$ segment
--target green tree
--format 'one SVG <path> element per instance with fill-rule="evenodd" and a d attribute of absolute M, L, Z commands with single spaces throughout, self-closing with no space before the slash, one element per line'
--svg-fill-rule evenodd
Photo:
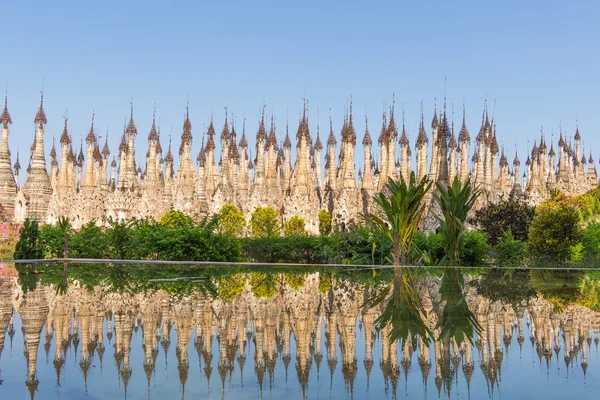
<path fill-rule="evenodd" d="M 278 235 L 280 230 L 279 213 L 274 208 L 269 206 L 270 207 L 257 207 L 252 213 L 250 222 L 251 230 L 252 237 L 265 237 Z"/>
<path fill-rule="evenodd" d="M 600 257 L 600 223 L 592 223 L 586 227 L 583 233 L 583 238 L 584 254 L 587 259 L 591 261 L 592 260 L 598 262 Z"/>
<path fill-rule="evenodd" d="M 102 230 L 94 221 L 90 221 L 90 222 L 82 226 L 80 230 L 72 235 L 70 242 L 71 250 L 71 255 L 75 258 L 85 258 L 100 259 L 105 258 L 105 253 L 108 243 L 106 234 Z"/>
<path fill-rule="evenodd" d="M 464 234 L 466 229 L 464 224 L 468 215 L 479 195 L 478 189 L 473 190 L 469 179 L 463 184 L 456 176 L 451 185 L 446 187 L 439 182 L 435 183 L 439 192 L 433 195 L 440 208 L 440 214 L 434 215 L 440 224 L 439 231 L 444 240 L 444 247 L 446 258 L 446 262 L 450 265 L 461 265 L 460 250 L 463 246 Z"/>
<path fill-rule="evenodd" d="M 220 210 L 218 214 L 218 221 L 217 232 L 221 234 L 238 238 L 245 236 L 247 223 L 244 214 L 234 204 L 225 204 Z"/>
<path fill-rule="evenodd" d="M 393 242 L 393 266 L 406 265 L 412 256 L 413 239 L 418 226 L 426 208 L 423 198 L 430 188 L 432 184 L 426 175 L 418 184 L 414 172 L 412 172 L 408 182 L 403 179 L 399 182 L 389 178 L 386 188 L 383 192 L 376 195 L 374 199 L 381 213 L 381 218 L 374 214 L 362 215 L 362 218 L 384 232 Z"/>
<path fill-rule="evenodd" d="M 331 213 L 326 210 L 322 209 L 323 210 L 320 210 L 318 214 L 319 226 L 319 232 L 322 236 L 330 234 L 332 229 L 332 217 Z"/>
<path fill-rule="evenodd" d="M 511 231 L 515 239 L 523 241 L 527 240 L 528 230 L 534 216 L 535 208 L 522 201 L 511 199 L 507 200 L 502 200 L 488 204 L 482 208 L 475 211 L 475 215 L 471 222 L 487 233 L 490 245 L 496 245 L 501 239 L 505 231 Z"/>
<path fill-rule="evenodd" d="M 19 260 L 40 259 L 43 255 L 41 250 L 38 245 L 39 235 L 40 237 L 39 226 L 37 222 L 26 219 L 20 231 L 20 238 L 15 247 L 14 259 Z"/>
<path fill-rule="evenodd" d="M 529 230 L 529 235 L 528 248 L 533 256 L 543 259 L 550 259 L 560 261 L 567 261 L 569 257 L 569 251 L 571 247 L 577 245 L 581 239 L 583 234 L 581 226 L 581 215 L 577 207 L 567 201 L 556 199 L 558 200 L 550 200 L 537 208 L 535 215 Z"/>
<path fill-rule="evenodd" d="M 166 226 L 171 228 L 186 227 L 190 227 L 194 225 L 192 218 L 186 215 L 182 211 L 178 211 L 171 209 L 171 210 L 162 215 L 159 221 L 159 225 Z"/>
<path fill-rule="evenodd" d="M 284 236 L 301 236 L 306 235 L 305 219 L 299 216 L 292 216 L 289 220 L 285 222 L 284 229 Z"/>
<path fill-rule="evenodd" d="M 495 247 L 497 260 L 500 267 L 508 267 L 512 268 L 524 265 L 526 249 L 524 242 L 515 238 L 510 229 L 505 231 L 501 239 Z"/>

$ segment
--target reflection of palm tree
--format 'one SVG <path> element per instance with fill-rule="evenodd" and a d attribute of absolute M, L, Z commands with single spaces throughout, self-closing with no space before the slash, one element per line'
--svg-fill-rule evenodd
<path fill-rule="evenodd" d="M 439 340 L 447 338 L 453 338 L 459 347 L 466 338 L 472 345 L 475 332 L 479 333 L 482 329 L 474 314 L 468 307 L 465 296 L 463 292 L 464 284 L 464 278 L 460 269 L 446 269 L 443 276 L 440 291 L 441 301 L 445 303 L 439 320 L 435 329 L 440 329 Z"/>
<path fill-rule="evenodd" d="M 416 339 L 419 335 L 425 344 L 429 343 L 432 333 L 422 317 L 427 314 L 423 308 L 421 300 L 416 291 L 414 284 L 412 270 L 407 268 L 396 268 L 394 272 L 394 278 L 390 285 L 386 286 L 372 301 L 372 308 L 386 302 L 380 316 L 374 321 L 379 329 L 391 324 L 389 341 L 395 341 L 401 338 L 403 342 L 410 339 L 412 347 L 416 348 Z"/>

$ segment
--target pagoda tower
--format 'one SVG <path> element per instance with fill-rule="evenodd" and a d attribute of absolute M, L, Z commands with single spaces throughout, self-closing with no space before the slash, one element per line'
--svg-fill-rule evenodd
<path fill-rule="evenodd" d="M 26 213 L 26 217 L 34 221 L 41 223 L 46 222 L 49 201 L 53 191 L 46 167 L 46 162 L 44 148 L 44 127 L 47 122 L 46 116 L 43 107 L 43 94 L 42 94 L 39 108 L 34 119 L 36 126 L 36 131 L 31 160 L 31 167 L 22 190 L 25 199 Z"/>
<path fill-rule="evenodd" d="M 368 119 L 365 114 L 365 133 L 362 142 L 363 147 L 364 151 L 364 169 L 361 184 L 361 189 L 365 190 L 368 194 L 372 193 L 374 189 L 373 172 L 371 166 L 372 161 L 371 150 L 373 142 L 369 132 L 368 125 Z"/>
<path fill-rule="evenodd" d="M 17 194 L 17 183 L 11 165 L 11 153 L 10 153 L 8 140 L 9 134 L 9 125 L 13 123 L 7 107 L 7 96 L 5 96 L 4 108 L 0 117 L 0 123 L 2 123 L 2 129 L 0 147 L 0 203 L 4 207 L 7 219 L 12 219 L 14 214 L 15 202 Z"/>

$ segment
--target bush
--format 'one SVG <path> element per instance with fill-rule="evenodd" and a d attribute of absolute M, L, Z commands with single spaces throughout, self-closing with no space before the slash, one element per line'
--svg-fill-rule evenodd
<path fill-rule="evenodd" d="M 20 238 L 15 247 L 14 259 L 19 260 L 40 259 L 42 256 L 38 242 L 40 234 L 39 230 L 39 226 L 37 222 L 26 219 L 19 233 L 20 234 Z"/>
<path fill-rule="evenodd" d="M 322 247 L 326 245 L 326 242 L 315 236 L 292 236 L 280 237 L 275 236 L 269 237 L 250 238 L 245 240 L 242 247 L 242 253 L 249 261 L 269 263 L 300 263 L 304 264 L 327 263 L 328 259 L 323 254 Z"/>
<path fill-rule="evenodd" d="M 580 195 L 573 198 L 572 200 L 581 213 L 582 219 L 585 221 L 589 220 L 595 212 L 595 206 L 596 200 L 592 194 L 586 193 L 587 194 Z"/>
<path fill-rule="evenodd" d="M 107 237 L 100 227 L 92 221 L 87 224 L 82 226 L 79 232 L 73 234 L 70 239 L 70 255 L 75 258 L 91 258 L 100 259 L 105 258 L 105 252 L 108 246 Z"/>
<path fill-rule="evenodd" d="M 507 230 L 503 235 L 501 239 L 495 247 L 497 258 L 498 266 L 512 268 L 524 265 L 525 257 L 526 247 L 524 242 L 515 238 L 511 231 Z"/>
<path fill-rule="evenodd" d="M 240 238 L 245 236 L 246 232 L 246 219 L 243 213 L 233 204 L 225 204 L 220 210 L 218 214 L 218 223 L 217 232 L 224 235 Z"/>
<path fill-rule="evenodd" d="M 578 244 L 582 237 L 581 219 L 581 215 L 579 211 L 574 205 L 562 200 L 550 200 L 542 205 L 537 209 L 529 231 L 529 250 L 532 256 L 542 259 L 551 259 L 561 261 L 567 261 L 569 258 L 569 249 Z"/>
<path fill-rule="evenodd" d="M 297 216 L 292 216 L 289 220 L 285 222 L 284 229 L 284 236 L 295 236 L 306 235 L 305 223 L 305 219 L 301 217 Z"/>
<path fill-rule="evenodd" d="M 496 245 L 503 235 L 505 231 L 511 231 L 515 239 L 523 241 L 527 239 L 528 230 L 534 216 L 535 208 L 521 201 L 511 200 L 501 200 L 501 201 L 489 204 L 485 207 L 476 211 L 475 216 L 471 221 L 487 234 L 490 245 Z"/>
<path fill-rule="evenodd" d="M 488 244 L 488 237 L 485 232 L 473 230 L 465 232 L 463 238 L 461 247 L 459 251 L 460 255 L 460 259 L 463 266 L 482 266 L 486 261 L 490 248 Z"/>
<path fill-rule="evenodd" d="M 38 246 L 42 258 L 46 259 L 50 259 L 63 257 L 65 250 L 65 238 L 64 236 L 65 232 L 60 227 L 55 225 L 45 224 L 39 230 L 39 239 Z"/>
<path fill-rule="evenodd" d="M 592 223 L 586 227 L 583 233 L 583 239 L 582 241 L 584 249 L 584 255 L 586 259 L 591 260 L 598 260 L 600 257 L 600 223 Z"/>
<path fill-rule="evenodd" d="M 176 227 L 191 227 L 194 223 L 191 217 L 186 215 L 181 211 L 177 211 L 172 209 L 166 213 L 159 219 L 159 224 L 163 226 Z"/>
<path fill-rule="evenodd" d="M 318 215 L 319 223 L 319 231 L 320 235 L 328 235 L 331 233 L 332 227 L 332 217 L 331 213 L 324 209 L 319 211 Z"/>
<path fill-rule="evenodd" d="M 251 231 L 252 237 L 265 237 L 278 235 L 280 230 L 279 214 L 273 207 L 257 207 L 253 212 L 250 221 Z"/>

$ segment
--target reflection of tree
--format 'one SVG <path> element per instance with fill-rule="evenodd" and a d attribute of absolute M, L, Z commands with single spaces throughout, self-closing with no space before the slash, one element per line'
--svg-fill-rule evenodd
<path fill-rule="evenodd" d="M 477 291 L 479 294 L 493 301 L 497 301 L 515 306 L 536 296 L 536 293 L 531 284 L 530 271 L 521 269 L 509 270 L 497 268 L 493 268 L 485 272 L 481 279 L 476 283 Z"/>
<path fill-rule="evenodd" d="M 440 329 L 439 340 L 452 338 L 460 346 L 466 338 L 472 345 L 475 332 L 480 333 L 482 328 L 478 322 L 475 315 L 468 307 L 465 296 L 463 292 L 464 286 L 464 279 L 463 274 L 459 268 L 454 269 L 446 269 L 443 276 L 440 291 L 441 301 L 445 303 L 439 320 L 436 329 Z"/>
<path fill-rule="evenodd" d="M 412 270 L 407 268 L 395 268 L 393 281 L 384 288 L 371 302 L 372 307 L 385 303 L 380 316 L 374 322 L 380 330 L 389 325 L 390 325 L 389 340 L 394 341 L 401 339 L 403 341 L 410 340 L 413 348 L 416 348 L 417 336 L 421 337 L 425 343 L 428 343 L 433 334 L 422 318 L 426 313 L 423 308 L 421 300 L 415 289 Z"/>
<path fill-rule="evenodd" d="M 567 306 L 571 304 L 576 303 L 579 299 L 581 294 L 579 286 L 584 276 L 584 272 L 569 270 L 550 270 L 532 269 L 530 273 L 532 287 L 539 295 L 551 303 L 556 307 L 555 311 L 559 312 Z"/>

